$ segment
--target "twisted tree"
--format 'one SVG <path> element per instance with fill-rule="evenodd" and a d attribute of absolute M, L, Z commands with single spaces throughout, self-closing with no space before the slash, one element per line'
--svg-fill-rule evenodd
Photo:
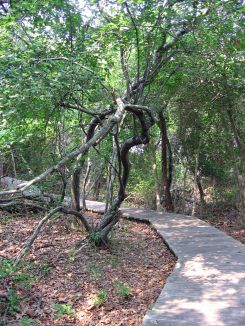
<path fill-rule="evenodd" d="M 68 1 L 52 2 L 43 4 L 32 2 L 30 8 L 18 2 L 13 7 L 10 2 L 2 13 L 4 19 L 10 26 L 4 37 L 5 45 L 11 38 L 15 40 L 14 46 L 18 57 L 14 62 L 9 61 L 7 54 L 1 68 L 7 68 L 5 75 L 5 86 L 9 87 L 9 80 L 17 95 L 10 101 L 17 106 L 15 115 L 29 114 L 28 119 L 35 120 L 35 104 L 43 106 L 43 113 L 48 105 L 53 108 L 47 115 L 47 127 L 57 115 L 65 114 L 69 119 L 69 113 L 78 114 L 82 132 L 74 142 L 75 148 L 69 150 L 52 165 L 30 180 L 17 185 L 14 189 L 0 191 L 2 201 L 9 197 L 14 201 L 16 197 L 24 196 L 26 190 L 55 174 L 60 173 L 60 169 L 68 166 L 71 179 L 71 208 L 59 203 L 56 207 L 51 209 L 40 223 L 18 259 L 22 258 L 35 239 L 44 223 L 56 213 L 61 212 L 78 217 L 89 234 L 96 233 L 96 246 L 107 245 L 109 232 L 118 220 L 120 207 L 126 196 L 126 188 L 130 173 L 130 165 L 129 156 L 132 149 L 148 143 L 150 139 L 149 131 L 154 122 L 156 109 L 150 100 L 151 89 L 163 68 L 174 59 L 181 47 L 181 41 L 195 29 L 208 14 L 206 3 L 187 0 L 169 0 L 167 1 L 150 1 L 114 2 L 106 1 L 106 5 L 102 5 L 99 1 L 96 5 L 87 1 L 92 14 L 89 22 L 82 16 L 81 11 Z M 92 228 L 82 213 L 80 192 L 82 171 L 91 148 L 96 149 L 113 131 L 121 123 L 123 116 L 127 116 L 127 125 L 123 123 L 121 130 L 117 136 L 117 164 L 113 167 L 117 175 L 118 191 L 109 207 L 98 224 Z M 127 137 L 120 135 L 125 129 L 134 129 L 134 133 L 127 132 Z M 16 77 L 21 78 L 25 87 L 20 89 Z M 8 76 L 8 68 L 13 72 L 14 80 Z M 34 94 L 29 112 L 30 94 Z M 107 41 L 114 45 L 109 51 Z M 6 107 L 10 109 L 10 103 L 6 98 Z M 110 68 L 115 75 L 111 77 Z M 11 114 L 8 122 L 11 124 Z M 72 11 L 73 18 L 69 19 Z M 33 86 L 34 81 L 38 86 Z"/>

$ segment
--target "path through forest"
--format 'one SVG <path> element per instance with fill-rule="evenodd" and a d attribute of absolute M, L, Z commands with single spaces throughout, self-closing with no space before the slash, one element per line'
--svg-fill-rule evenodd
<path fill-rule="evenodd" d="M 234 239 L 206 223 L 194 217 L 171 213 L 161 213 L 134 208 L 122 208 L 123 216 L 138 220 L 149 221 L 166 242 L 178 258 L 175 268 L 152 309 L 148 311 L 143 321 L 143 326 L 161 325 L 168 326 L 176 325 L 234 326 L 245 325 L 245 246 Z M 87 208 L 97 211 L 103 211 L 104 203 L 87 201 Z"/>

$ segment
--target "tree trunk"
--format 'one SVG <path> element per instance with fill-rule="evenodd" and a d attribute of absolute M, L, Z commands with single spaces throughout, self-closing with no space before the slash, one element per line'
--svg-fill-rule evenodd
<path fill-rule="evenodd" d="M 161 211 L 162 210 L 161 199 L 161 192 L 159 178 L 158 174 L 157 167 L 156 153 L 157 145 L 153 144 L 151 144 L 151 150 L 152 164 L 152 168 L 154 179 L 155 198 L 156 200 L 156 209 L 157 211 Z"/>
<path fill-rule="evenodd" d="M 200 201 L 203 207 L 206 203 L 205 198 L 205 196 L 202 185 L 201 180 L 201 179 L 200 175 L 197 175 L 196 179 L 197 185 L 199 191 Z"/>
<path fill-rule="evenodd" d="M 175 211 L 174 210 L 173 203 L 171 194 L 170 189 L 171 189 L 172 171 L 172 166 L 171 159 L 168 165 L 168 151 L 170 155 L 171 158 L 171 153 L 169 150 L 169 141 L 168 137 L 167 132 L 166 122 L 162 112 L 159 112 L 158 115 L 159 119 L 159 123 L 158 124 L 160 129 L 161 135 L 161 153 L 162 175 L 163 192 L 164 200 L 164 206 L 167 212 Z"/>
<path fill-rule="evenodd" d="M 111 207 L 113 200 L 113 187 L 116 176 L 116 169 L 117 153 L 117 149 L 114 137 L 113 138 L 113 149 L 112 158 L 110 163 L 111 163 L 108 168 L 108 176 L 106 194 L 106 206 L 105 211 L 106 211 Z"/>
<path fill-rule="evenodd" d="M 87 166 L 86 173 L 84 179 L 83 186 L 82 201 L 83 205 L 83 209 L 86 209 L 86 187 L 88 182 L 89 176 L 91 170 L 91 166 L 92 164 L 89 157 L 88 156 Z"/>
<path fill-rule="evenodd" d="M 80 177 L 82 168 L 78 165 L 76 165 L 73 170 L 71 181 L 71 208 L 74 210 L 79 211 L 80 209 Z"/>
<path fill-rule="evenodd" d="M 192 211 L 191 215 L 193 216 L 195 215 L 198 201 L 197 196 L 197 191 L 198 181 L 197 183 L 198 178 L 198 174 L 199 158 L 201 145 L 201 141 L 200 139 L 196 155 L 195 166 L 194 174 L 193 187 L 193 192 L 194 198 L 193 202 Z"/>
<path fill-rule="evenodd" d="M 134 110 L 133 105 L 127 108 L 136 115 L 139 120 L 141 127 L 141 136 L 135 135 L 129 139 L 125 140 L 120 149 L 120 153 L 118 155 L 120 162 L 119 161 L 120 170 L 119 174 L 120 182 L 119 190 L 117 196 L 113 201 L 112 205 L 104 215 L 97 227 L 97 231 L 98 245 L 100 246 L 107 243 L 107 238 L 108 234 L 113 226 L 117 221 L 119 217 L 119 209 L 121 204 L 124 200 L 126 196 L 126 188 L 129 176 L 131 165 L 129 159 L 129 155 L 130 149 L 134 147 L 139 145 L 148 144 L 150 139 L 148 133 L 149 130 L 153 123 L 153 119 L 150 115 L 150 119 L 147 120 L 143 112 L 138 110 L 137 106 Z M 121 166 L 122 168 L 122 176 L 121 173 Z"/>
<path fill-rule="evenodd" d="M 11 153 L 11 158 L 13 170 L 13 175 L 15 179 L 17 179 L 17 175 L 16 164 L 15 160 L 14 151 L 12 147 L 10 147 Z"/>

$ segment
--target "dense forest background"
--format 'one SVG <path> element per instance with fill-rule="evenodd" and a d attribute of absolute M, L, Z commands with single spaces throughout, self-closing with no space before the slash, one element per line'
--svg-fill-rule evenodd
<path fill-rule="evenodd" d="M 115 222 L 116 213 L 121 204 L 192 214 L 200 214 L 215 207 L 235 209 L 244 222 L 245 196 L 245 147 L 244 73 L 243 67 L 244 53 L 244 32 L 242 27 L 243 1 L 216 0 L 212 1 L 174 0 L 158 1 L 142 0 L 122 1 L 65 1 L 61 0 L 39 1 L 6 1 L 0 1 L 0 127 L 0 170 L 3 183 L 6 187 L 8 177 L 28 181 L 11 192 L 2 191 L 1 207 L 11 209 L 31 205 L 45 210 L 63 203 L 66 197 L 72 197 L 71 210 L 79 212 L 83 205 L 79 201 L 79 197 L 107 202 L 107 214 L 102 220 L 99 230 L 106 233 Z M 50 194 L 55 195 L 50 202 L 33 203 L 25 192 L 35 184 L 44 196 Z"/>

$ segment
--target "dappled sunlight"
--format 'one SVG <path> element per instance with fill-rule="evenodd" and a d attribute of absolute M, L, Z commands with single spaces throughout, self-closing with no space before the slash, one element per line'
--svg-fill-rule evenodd
<path fill-rule="evenodd" d="M 208 265 L 207 267 L 206 263 L 207 257 L 206 259 L 203 255 L 199 255 L 192 258 L 184 263 L 181 272 L 182 276 L 193 281 L 216 281 L 217 279 L 220 281 L 228 281 L 233 284 L 237 284 L 241 280 L 245 278 L 245 271 L 230 271 L 226 269 L 224 274 L 224 270 L 220 270 L 215 264 L 212 266 Z"/>
<path fill-rule="evenodd" d="M 220 318 L 220 312 L 224 309 L 230 307 L 229 303 L 225 302 L 215 302 L 209 299 L 200 298 L 198 301 L 189 299 L 190 300 L 184 299 L 176 299 L 165 302 L 164 309 L 154 309 L 155 313 L 159 315 L 159 316 L 164 315 L 168 316 L 170 314 L 183 316 L 186 321 L 188 320 L 188 312 L 192 312 L 197 314 L 199 321 L 203 321 L 203 325 L 215 325 L 219 326 L 221 325 L 225 325 Z"/>
<path fill-rule="evenodd" d="M 244 270 L 238 271 L 229 271 L 224 270 L 215 264 L 211 267 L 206 265 L 204 257 L 198 255 L 182 263 L 178 262 L 174 271 L 168 280 L 153 310 L 149 312 L 146 320 L 174 320 L 183 320 L 192 322 L 195 321 L 197 325 L 213 325 L 218 326 L 227 325 L 228 318 L 234 318 L 234 315 L 237 311 L 238 315 L 237 320 L 245 320 L 245 313 L 241 310 L 244 303 L 239 298 L 239 294 L 243 287 L 245 276 Z"/>

